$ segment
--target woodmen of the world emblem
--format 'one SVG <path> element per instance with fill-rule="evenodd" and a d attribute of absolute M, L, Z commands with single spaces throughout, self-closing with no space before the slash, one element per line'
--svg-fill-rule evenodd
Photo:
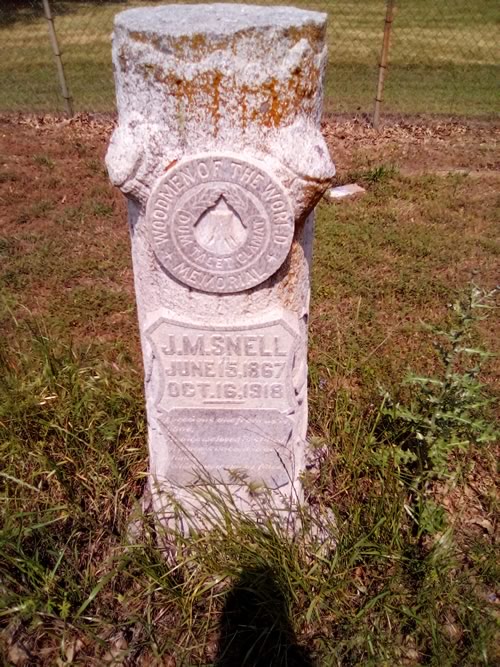
<path fill-rule="evenodd" d="M 294 232 L 294 219 L 291 204 L 282 186 L 261 164 L 228 154 L 208 154 L 183 160 L 172 167 L 156 182 L 149 200 L 147 210 L 147 222 L 152 243 L 157 259 L 167 272 L 181 282 L 200 291 L 218 293 L 231 293 L 246 290 L 263 282 L 280 267 L 289 252 Z"/>

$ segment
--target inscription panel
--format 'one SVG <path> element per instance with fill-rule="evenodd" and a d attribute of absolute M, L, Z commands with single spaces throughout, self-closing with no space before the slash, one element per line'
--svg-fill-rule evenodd
<path fill-rule="evenodd" d="M 200 468 L 224 483 L 234 483 L 241 471 L 251 479 L 263 481 L 271 488 L 289 482 L 291 453 L 289 441 L 293 426 L 292 415 L 297 405 L 292 384 L 292 367 L 297 341 L 297 333 L 282 319 L 231 327 L 204 326 L 185 323 L 162 316 L 146 331 L 158 363 L 159 381 L 156 403 L 160 419 L 169 441 L 169 457 L 168 476 L 174 483 L 185 484 Z"/>
<path fill-rule="evenodd" d="M 287 256 L 291 246 L 294 230 L 293 212 L 287 195 L 278 181 L 259 164 L 226 154 L 211 155 L 184 160 L 172 167 L 155 184 L 148 203 L 146 218 L 152 245 L 158 261 L 170 274 L 183 283 L 201 291 L 219 293 L 231 293 L 246 290 L 263 282 L 279 268 Z"/>
<path fill-rule="evenodd" d="M 214 407 L 235 408 L 241 406 L 247 409 L 264 408 L 285 411 L 295 408 L 294 393 L 292 389 L 291 372 L 296 334 L 283 320 L 238 327 L 206 327 L 184 323 L 168 318 L 161 318 L 146 332 L 152 343 L 160 366 L 160 390 L 156 405 L 160 410 L 167 411 L 177 407 Z"/>
<path fill-rule="evenodd" d="M 276 410 L 247 411 L 242 414 L 233 410 L 188 409 L 174 409 L 164 417 L 163 424 L 170 441 L 168 479 L 175 484 L 184 485 L 195 482 L 197 476 L 208 476 L 218 482 L 228 484 L 236 484 L 245 478 L 264 483 L 272 489 L 287 483 L 290 477 L 291 453 L 288 443 L 293 427 L 292 420 Z"/>

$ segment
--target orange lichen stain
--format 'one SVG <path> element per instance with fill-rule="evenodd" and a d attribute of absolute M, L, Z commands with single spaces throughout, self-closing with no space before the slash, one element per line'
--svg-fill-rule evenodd
<path fill-rule="evenodd" d="M 164 171 L 165 173 L 177 164 L 178 160 L 176 159 L 175 159 L 169 163 L 165 168 Z"/>
<path fill-rule="evenodd" d="M 283 98 L 279 95 L 276 88 L 277 84 L 275 78 L 269 83 L 270 99 L 270 108 L 268 113 L 268 117 L 271 125 L 277 127 L 280 123 L 284 114 L 285 110 L 285 106 Z"/>
<path fill-rule="evenodd" d="M 254 108 L 251 114 L 251 121 L 259 122 L 266 127 L 277 127 L 291 121 L 301 108 L 311 110 L 320 81 L 321 71 L 308 59 L 303 63 L 296 66 L 287 82 L 271 79 L 260 87 L 249 91 L 257 96 L 264 94 L 265 102 L 258 108 Z M 298 28 L 288 28 L 284 34 L 291 42 L 296 43 L 303 39 L 307 40 L 313 50 L 317 53 L 323 50 L 325 35 L 325 27 L 311 24 Z"/>
<path fill-rule="evenodd" d="M 158 50 L 164 53 L 168 53 L 181 60 L 187 59 L 191 62 L 198 62 L 210 54 L 227 48 L 228 44 L 227 38 L 221 39 L 207 39 L 207 36 L 203 34 L 185 35 L 178 36 L 166 35 L 161 38 L 159 36 L 137 31 L 130 31 L 129 34 L 130 39 L 136 42 L 149 45 Z"/>
<path fill-rule="evenodd" d="M 320 52 L 323 48 L 326 34 L 326 25 L 320 26 L 313 24 L 309 24 L 301 27 L 291 27 L 285 30 L 284 35 L 287 38 L 296 43 L 303 39 L 307 41 L 316 53 Z"/>
<path fill-rule="evenodd" d="M 147 35 L 138 31 L 130 31 L 129 34 L 130 39 L 137 42 L 144 43 L 152 43 L 153 39 L 155 39 Z"/>
<path fill-rule="evenodd" d="M 127 51 L 125 47 L 122 47 L 119 52 L 118 59 L 122 70 L 126 70 L 128 62 L 127 55 Z"/>
<path fill-rule="evenodd" d="M 185 59 L 188 58 L 192 63 L 204 57 L 214 49 L 214 44 L 212 41 L 208 42 L 206 36 L 202 34 L 195 34 L 193 35 L 184 35 L 170 38 L 169 43 L 170 48 L 175 56 L 181 59 Z"/>
<path fill-rule="evenodd" d="M 222 79 L 222 75 L 219 71 L 215 71 L 213 77 L 213 109 L 212 109 L 215 126 L 215 135 L 217 135 L 219 127 L 220 117 L 220 87 Z"/>
<path fill-rule="evenodd" d="M 282 94 L 279 84 L 275 78 L 272 78 L 259 87 L 247 89 L 250 94 L 259 97 L 264 96 L 264 101 L 259 107 L 252 110 L 250 120 L 254 122 L 259 122 L 266 127 L 279 127 L 285 114 L 288 102 Z"/>
<path fill-rule="evenodd" d="M 239 100 L 241 111 L 240 123 L 243 130 L 247 128 L 249 122 L 259 124 L 265 127 L 276 128 L 292 122 L 295 116 L 303 110 L 312 110 L 320 75 L 320 69 L 307 62 L 303 65 L 298 65 L 285 81 L 272 77 L 262 84 L 252 86 L 247 83 L 237 84 L 234 76 L 226 76 L 217 68 L 207 69 L 187 78 L 180 77 L 174 70 L 168 68 L 164 69 L 159 65 L 145 64 L 141 66 L 145 77 L 153 77 L 164 89 L 166 95 L 177 100 L 184 111 L 189 110 L 206 113 L 211 119 L 215 135 L 217 135 L 225 106 L 233 100 Z"/>
<path fill-rule="evenodd" d="M 147 33 L 143 33 L 139 31 L 130 31 L 129 34 L 130 39 L 136 42 L 144 44 L 148 44 L 159 50 L 162 48 L 162 43 L 160 37 L 153 35 L 153 36 Z"/>
<path fill-rule="evenodd" d="M 306 67 L 297 66 L 287 81 L 279 81 L 273 78 L 258 87 L 246 90 L 247 97 L 265 98 L 263 103 L 253 109 L 250 115 L 250 120 L 261 124 L 266 127 L 278 127 L 291 121 L 301 109 L 310 109 L 314 103 L 315 94 L 318 87 L 320 74 L 319 68 L 310 65 Z"/>
<path fill-rule="evenodd" d="M 170 56 L 163 66 L 159 65 L 144 64 L 140 66 L 144 72 L 145 77 L 152 77 L 165 88 L 165 93 L 177 99 L 184 110 L 208 111 L 213 121 L 214 130 L 217 135 L 225 106 L 232 100 L 238 100 L 241 111 L 241 126 L 244 131 L 251 122 L 268 128 L 279 127 L 292 122 L 296 115 L 313 109 L 321 72 L 306 53 L 285 81 L 272 77 L 260 85 L 242 84 L 238 85 L 234 77 L 224 76 L 218 69 L 207 67 L 208 62 L 190 79 L 180 78 L 174 74 L 175 64 L 169 69 L 167 62 L 188 60 L 192 63 L 201 63 L 214 52 L 231 51 L 235 54 L 246 39 L 252 39 L 252 29 L 241 31 L 230 37 L 209 38 L 203 34 L 160 37 L 137 31 L 129 33 L 130 38 L 141 43 L 149 44 Z M 320 53 L 324 45 L 324 27 L 310 24 L 305 26 L 283 30 L 283 34 L 292 49 L 300 40 L 306 40 L 314 52 Z M 266 48 L 265 40 L 261 40 L 259 35 L 257 50 Z M 131 66 L 123 54 L 120 63 L 123 68 Z"/>
<path fill-rule="evenodd" d="M 143 63 L 142 68 L 145 74 L 145 76 L 154 75 L 156 67 L 155 65 L 151 64 L 144 64 Z"/>
<path fill-rule="evenodd" d="M 235 55 L 239 44 L 255 35 L 255 29 L 251 28 L 241 30 L 230 36 L 215 37 L 200 33 L 176 36 L 170 35 L 159 36 L 153 35 L 149 32 L 131 31 L 128 34 L 131 40 L 144 44 L 148 44 L 160 51 L 170 53 L 181 59 L 188 59 L 192 62 L 197 62 L 214 53 L 229 50 Z M 325 26 L 319 26 L 312 23 L 304 26 L 287 28 L 283 32 L 283 37 L 293 45 L 304 39 L 308 42 L 316 54 L 323 50 L 326 31 Z M 265 47 L 264 43 L 255 48 Z"/>
<path fill-rule="evenodd" d="M 241 112 L 241 121 L 242 129 L 245 130 L 247 126 L 248 114 L 248 107 L 247 98 L 249 91 L 248 86 L 242 85 L 239 91 L 239 96 Z"/>
<path fill-rule="evenodd" d="M 183 108 L 199 110 L 204 109 L 212 117 L 215 135 L 217 134 L 221 116 L 221 98 L 224 82 L 222 73 L 218 70 L 209 70 L 201 73 L 190 79 L 184 79 L 172 72 L 162 70 L 159 66 L 155 66 L 154 77 L 156 81 L 164 86 L 166 94 L 183 103 Z"/>
<path fill-rule="evenodd" d="M 304 73 L 299 67 L 292 73 L 292 77 L 289 81 L 288 86 L 288 91 L 295 99 L 295 104 L 300 104 L 300 102 L 313 98 L 319 85 L 320 71 L 317 67 L 310 66 Z"/>

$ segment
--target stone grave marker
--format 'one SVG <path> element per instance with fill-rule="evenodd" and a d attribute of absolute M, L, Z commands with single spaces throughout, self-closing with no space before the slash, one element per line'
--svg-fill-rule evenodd
<path fill-rule="evenodd" d="M 327 15 L 293 8 L 222 4 L 164 6 L 126 10 L 115 17 L 113 52 L 119 122 L 110 143 L 106 162 L 111 180 L 127 197 L 139 323 L 144 361 L 153 510 L 168 517 L 170 493 L 185 499 L 200 478 L 209 476 L 215 484 L 229 484 L 244 509 L 251 506 L 251 496 L 245 492 L 246 482 L 272 489 L 277 498 L 300 497 L 299 476 L 303 468 L 307 418 L 307 329 L 314 206 L 330 183 L 335 171 L 319 128 L 322 100 L 322 78 L 326 60 L 325 33 Z"/>

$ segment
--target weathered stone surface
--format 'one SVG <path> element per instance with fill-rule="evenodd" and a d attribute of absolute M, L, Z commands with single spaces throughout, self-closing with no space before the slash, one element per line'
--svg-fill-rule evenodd
<path fill-rule="evenodd" d="M 303 463 L 307 418 L 307 326 L 313 217 L 311 212 L 333 177 L 334 168 L 319 129 L 322 75 L 326 56 L 324 41 L 326 15 L 291 8 L 226 5 L 175 5 L 125 11 L 116 17 L 113 46 L 119 120 L 106 157 L 111 179 L 129 198 L 129 218 L 139 321 L 144 359 L 150 455 L 151 485 L 155 510 L 168 513 L 163 491 L 174 491 L 182 500 L 201 473 L 234 487 L 244 500 L 243 480 L 266 484 L 281 496 L 300 493 L 297 482 Z"/>

